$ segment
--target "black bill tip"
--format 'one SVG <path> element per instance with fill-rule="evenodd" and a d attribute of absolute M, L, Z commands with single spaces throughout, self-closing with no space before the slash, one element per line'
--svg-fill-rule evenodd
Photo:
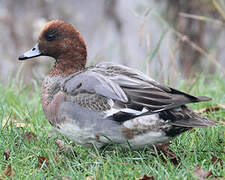
<path fill-rule="evenodd" d="M 29 58 L 23 55 L 22 55 L 21 56 L 20 55 L 18 59 L 20 60 L 24 60 Z"/>
<path fill-rule="evenodd" d="M 24 60 L 29 59 L 40 56 L 43 54 L 39 54 L 37 55 L 28 57 L 24 55 L 19 56 L 19 58 L 17 59 L 21 60 Z"/>
<path fill-rule="evenodd" d="M 20 60 L 24 60 L 36 57 L 43 55 L 42 54 L 39 50 L 38 44 L 36 44 L 33 48 L 22 55 L 21 56 L 20 55 L 18 59 Z"/>

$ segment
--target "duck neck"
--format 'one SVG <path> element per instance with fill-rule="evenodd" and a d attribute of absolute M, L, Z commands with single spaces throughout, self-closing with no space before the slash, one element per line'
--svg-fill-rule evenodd
<path fill-rule="evenodd" d="M 81 48 L 79 51 L 75 51 L 65 54 L 62 56 L 57 57 L 55 62 L 50 72 L 50 76 L 58 76 L 65 77 L 69 75 L 83 70 L 84 68 L 85 70 L 86 58 L 86 49 L 82 50 Z"/>

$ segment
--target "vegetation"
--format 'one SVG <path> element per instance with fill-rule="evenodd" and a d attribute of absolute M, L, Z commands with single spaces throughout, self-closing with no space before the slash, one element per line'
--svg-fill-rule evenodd
<path fill-rule="evenodd" d="M 209 108 L 202 110 L 208 112 L 203 115 L 216 120 L 220 123 L 215 127 L 205 128 L 197 128 L 185 133 L 171 141 L 168 151 L 163 147 L 154 147 L 152 150 L 147 148 L 141 151 L 125 150 L 118 147 L 113 150 L 106 150 L 100 151 L 79 146 L 62 136 L 56 135 L 47 137 L 52 128 L 46 119 L 43 113 L 40 100 L 40 89 L 38 85 L 34 83 L 25 87 L 14 82 L 5 86 L 0 85 L 0 175 L 0 179 L 5 179 L 9 178 L 16 179 L 138 179 L 146 175 L 145 178 L 160 179 L 198 179 L 206 177 L 221 177 L 225 178 L 224 164 L 225 160 L 225 153 L 224 149 L 225 141 L 225 111 L 222 107 L 225 103 L 225 83 L 224 79 L 217 76 L 212 76 L 208 77 L 197 77 L 193 83 L 181 83 L 179 89 L 184 90 L 194 95 L 204 95 L 213 97 L 213 101 L 191 105 L 195 110 L 214 106 L 211 112 Z M 73 147 L 71 153 L 62 152 L 55 142 L 55 138 L 63 140 Z"/>
<path fill-rule="evenodd" d="M 0 179 L 84 179 L 88 180 L 97 179 L 195 179 L 219 178 L 225 179 L 225 100 L 225 82 L 224 78 L 225 72 L 223 58 L 224 43 L 218 40 L 223 39 L 225 20 L 225 0 L 189 0 L 186 4 L 181 0 L 157 1 L 167 6 L 162 8 L 163 16 L 157 7 L 152 7 L 150 2 L 132 1 L 137 9 L 128 16 L 129 9 L 126 2 L 126 13 L 122 13 L 124 9 L 124 4 L 117 0 L 93 2 L 96 7 L 102 7 L 102 13 L 92 14 L 93 18 L 85 18 L 90 16 L 90 7 L 82 1 L 69 1 L 64 3 L 53 1 L 32 1 L 27 9 L 25 1 L 17 3 L 12 0 L 2 0 L 2 9 L 7 9 L 0 14 L 1 21 L 0 26 L 5 32 L 1 39 L 2 73 L 0 85 Z M 40 95 L 40 85 L 35 81 L 26 85 L 18 81 L 19 78 L 29 82 L 36 72 L 38 79 L 44 75 L 38 71 L 33 71 L 43 60 L 24 64 L 13 81 L 7 82 L 7 78 L 3 79 L 8 72 L 16 74 L 18 65 L 14 62 L 20 52 L 30 48 L 37 31 L 39 31 L 43 23 L 56 17 L 74 24 L 81 29 L 87 29 L 86 37 L 93 52 L 99 56 L 95 58 L 95 62 L 107 59 L 106 54 L 116 54 L 117 50 L 108 44 L 115 44 L 120 52 L 118 56 L 130 61 L 119 60 L 121 64 L 130 64 L 134 59 L 136 65 L 143 68 L 147 74 L 173 85 L 183 76 L 193 80 L 180 82 L 179 89 L 195 95 L 202 95 L 212 97 L 213 101 L 189 105 L 203 115 L 218 121 L 218 125 L 214 127 L 193 129 L 172 140 L 170 143 L 138 151 L 123 149 L 119 146 L 113 150 L 105 149 L 101 151 L 80 146 L 59 134 L 49 137 L 49 134 L 53 129 L 46 119 L 42 110 Z M 139 34 L 139 46 L 144 47 L 141 56 L 132 53 L 142 50 L 137 45 L 132 49 L 128 48 L 131 42 L 122 39 L 133 39 L 136 44 Z M 168 35 L 173 35 L 169 39 L 167 48 L 168 52 L 161 57 L 160 47 L 165 41 Z M 106 27 L 111 30 L 115 28 L 116 34 L 106 43 L 109 32 Z M 135 19 L 140 19 L 140 27 L 135 28 L 130 24 L 135 23 Z M 153 21 L 156 17 L 159 22 L 155 31 Z M 96 45 L 95 41 L 100 38 L 106 40 Z M 42 70 L 48 69 L 47 64 L 43 64 Z M 205 75 L 210 73 L 221 74 L 209 76 Z M 104 17 L 105 24 L 98 20 Z M 26 9 L 26 17 L 21 15 Z M 199 71 L 202 75 L 194 77 Z M 9 65 L 14 64 L 10 71 Z M 130 31 L 125 31 L 127 26 Z M 144 15 L 138 15 L 143 13 L 146 8 Z M 81 14 L 85 15 L 83 20 Z M 111 27 L 106 24 L 113 24 Z M 89 60 L 94 58 L 89 56 Z"/>

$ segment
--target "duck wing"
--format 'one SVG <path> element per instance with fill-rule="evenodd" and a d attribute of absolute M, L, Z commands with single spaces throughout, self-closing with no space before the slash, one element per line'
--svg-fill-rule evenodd
<path fill-rule="evenodd" d="M 211 100 L 212 99 L 204 96 L 196 97 L 165 85 L 159 83 L 142 73 L 138 71 L 121 65 L 117 65 L 110 63 L 102 63 L 95 66 L 94 68 L 90 69 L 92 71 L 102 75 L 110 81 L 119 86 L 126 95 L 128 100 L 126 104 L 127 107 L 137 110 L 140 110 L 144 108 L 153 113 L 162 111 L 178 107 L 185 104 Z"/>
<path fill-rule="evenodd" d="M 160 84 L 154 80 L 140 72 L 124 66 L 107 63 L 102 63 L 92 67 L 88 68 L 81 72 L 76 73 L 68 77 L 62 82 L 61 89 L 65 94 L 65 101 L 74 103 L 93 111 L 103 112 L 105 114 L 104 118 L 111 119 L 119 123 L 123 123 L 126 121 L 143 116 L 158 113 L 160 119 L 169 120 L 174 127 L 178 126 L 179 127 L 208 126 L 215 123 L 196 115 L 190 110 L 188 110 L 185 104 L 211 100 L 210 98 L 202 96 L 200 97 L 196 97 L 180 91 L 165 85 Z"/>
<path fill-rule="evenodd" d="M 86 94 L 95 95 L 118 101 L 125 103 L 129 101 L 127 96 L 121 87 L 117 83 L 110 80 L 110 79 L 99 73 L 86 69 L 85 71 L 79 72 L 71 75 L 62 82 L 62 91 L 66 93 L 68 95 L 76 96 L 80 94 Z"/>
<path fill-rule="evenodd" d="M 93 67 L 85 69 L 84 71 L 76 73 L 66 78 L 62 84 L 62 90 L 68 94 L 73 96 L 84 93 L 91 94 L 96 94 L 115 101 L 121 106 L 140 111 L 144 108 L 153 113 L 162 111 L 178 107 L 185 104 L 198 102 L 212 100 L 209 98 L 204 96 L 196 97 L 170 87 L 165 85 L 160 84 L 154 80 L 142 73 L 138 71 L 121 65 L 117 65 L 110 63 L 102 63 Z"/>
<path fill-rule="evenodd" d="M 198 97 L 193 96 L 165 85 L 160 84 L 154 80 L 142 73 L 138 71 L 121 65 L 117 65 L 110 63 L 102 63 L 93 67 L 85 69 L 84 71 L 76 73 L 66 78 L 62 84 L 62 89 L 66 94 L 74 97 L 82 94 L 86 94 L 81 97 L 90 97 L 93 101 L 93 94 L 99 97 L 95 97 L 97 101 L 97 99 L 106 99 L 113 100 L 118 106 L 132 110 L 141 111 L 144 109 L 147 109 L 147 113 L 154 113 L 175 108 L 185 104 L 211 100 L 210 98 L 202 96 Z"/>

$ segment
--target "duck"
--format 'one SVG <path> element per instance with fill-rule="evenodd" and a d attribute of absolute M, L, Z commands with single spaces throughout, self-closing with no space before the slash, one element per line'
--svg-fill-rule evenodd
<path fill-rule="evenodd" d="M 76 143 L 88 147 L 92 147 L 101 148 L 109 145 L 115 148 L 114 144 L 125 148 L 140 149 L 153 146 L 161 143 L 165 143 L 184 132 L 196 127 L 207 127 L 216 125 L 216 121 L 197 114 L 186 104 L 212 100 L 205 96 L 194 96 L 158 82 L 139 71 L 125 66 L 108 62 L 103 62 L 86 68 L 87 52 L 85 41 L 74 25 L 60 20 L 52 20 L 45 25 L 41 30 L 37 43 L 32 49 L 17 58 L 22 61 L 40 56 L 48 56 L 55 59 L 54 63 L 48 75 L 44 78 L 41 90 L 41 98 L 43 110 L 47 119 L 52 126 L 60 133 Z"/>

